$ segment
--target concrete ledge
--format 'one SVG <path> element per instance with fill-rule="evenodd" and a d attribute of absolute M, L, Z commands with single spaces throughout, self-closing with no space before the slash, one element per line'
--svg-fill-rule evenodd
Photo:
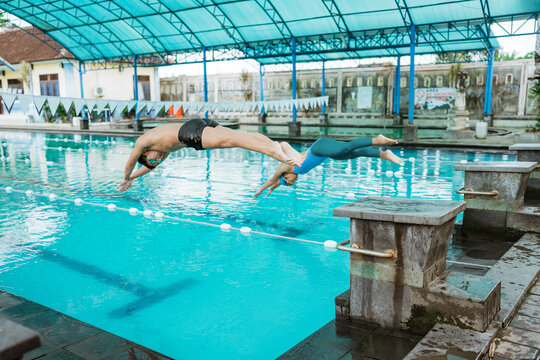
<path fill-rule="evenodd" d="M 500 329 L 500 323 L 493 321 L 485 332 L 463 329 L 455 326 L 444 324 L 437 324 L 407 355 L 404 360 L 428 359 L 468 359 L 473 360 L 480 359 L 482 354 L 486 353 L 492 340 Z"/>
<path fill-rule="evenodd" d="M 6 360 L 22 358 L 24 354 L 41 346 L 40 338 L 38 333 L 25 327 L 11 321 L 5 318 L 0 317 L 0 359 L 6 359 Z"/>
<path fill-rule="evenodd" d="M 456 164 L 453 169 L 458 171 L 479 172 L 493 172 L 516 173 L 528 173 L 532 171 L 536 168 L 536 162 L 521 162 L 499 161 L 488 161 L 486 162 L 476 162 L 472 163 Z"/>
<path fill-rule="evenodd" d="M 346 217 L 357 219 L 384 221 L 399 223 L 429 225 L 440 225 L 453 218 L 465 209 L 465 203 L 456 201 L 445 201 L 443 200 L 435 202 L 431 200 L 378 197 L 368 196 L 349 204 L 343 205 L 333 210 L 333 216 Z"/>

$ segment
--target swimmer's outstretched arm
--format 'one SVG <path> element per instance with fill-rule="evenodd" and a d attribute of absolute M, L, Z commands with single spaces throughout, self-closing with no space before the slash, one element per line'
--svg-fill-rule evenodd
<path fill-rule="evenodd" d="M 255 198 L 262 194 L 263 191 L 269 187 L 271 187 L 269 191 L 266 195 L 265 197 L 269 197 L 267 196 L 276 188 L 280 185 L 279 178 L 284 174 L 291 171 L 292 166 L 285 164 L 281 164 L 278 168 L 272 177 L 272 178 L 265 182 L 253 196 Z"/>

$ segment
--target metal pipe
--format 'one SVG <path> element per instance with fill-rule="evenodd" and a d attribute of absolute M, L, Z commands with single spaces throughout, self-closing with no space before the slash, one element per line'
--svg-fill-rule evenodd
<path fill-rule="evenodd" d="M 498 196 L 499 194 L 499 192 L 495 190 L 493 190 L 489 192 L 485 192 L 475 191 L 469 188 L 465 189 L 463 188 L 465 187 L 461 187 L 461 188 L 455 191 L 455 192 L 459 194 L 470 195 L 492 196 Z"/>
<path fill-rule="evenodd" d="M 82 61 L 80 60 L 79 60 L 79 75 L 80 87 L 81 99 L 84 99 L 83 79 Z M 84 104 L 81 110 L 81 117 L 82 119 L 86 119 L 86 113 L 85 115 L 86 110 L 86 106 Z"/>
<path fill-rule="evenodd" d="M 491 115 L 491 108 L 493 83 L 493 70 L 494 52 L 494 48 L 491 48 L 488 57 L 488 63 L 486 75 L 485 90 L 484 111 L 487 115 Z"/>
<path fill-rule="evenodd" d="M 296 38 L 292 36 L 292 42 L 291 46 L 292 50 L 292 99 L 295 100 L 297 95 L 296 92 L 296 42 Z M 292 110 L 292 120 L 294 123 L 297 119 L 297 110 L 295 105 L 293 101 Z"/>
<path fill-rule="evenodd" d="M 324 98 L 325 94 L 325 60 L 323 60 L 322 63 L 322 95 Z M 325 114 L 326 109 L 325 107 L 325 103 L 323 102 L 321 111 L 323 115 L 324 114 Z"/>
<path fill-rule="evenodd" d="M 382 252 L 371 250 L 362 249 L 358 248 L 349 247 L 345 246 L 350 243 L 350 238 L 337 244 L 336 248 L 339 250 L 366 256 L 370 256 L 374 257 L 392 259 L 392 260 L 396 259 L 398 254 L 397 250 L 393 249 L 388 249 L 384 252 Z"/>
<path fill-rule="evenodd" d="M 260 84 L 260 101 L 262 102 L 264 101 L 263 82 L 263 77 L 264 73 L 262 67 L 263 67 L 262 63 L 259 63 L 260 67 L 259 65 Z M 263 104 L 260 109 L 260 113 L 263 114 L 265 113 L 265 109 Z"/>
<path fill-rule="evenodd" d="M 415 62 L 414 64 L 415 52 L 415 42 L 416 36 L 415 31 L 415 24 L 412 24 L 410 28 L 410 59 L 409 82 L 409 93 L 408 116 L 408 123 L 413 125 L 414 119 L 414 100 L 415 96 L 414 91 L 415 67 L 414 69 Z"/>
<path fill-rule="evenodd" d="M 202 50 L 203 56 L 203 88 L 204 98 L 205 106 L 208 101 L 207 75 L 206 58 L 206 49 L 204 46 Z M 205 119 L 208 119 L 208 111 L 209 110 L 205 111 Z"/>
<path fill-rule="evenodd" d="M 134 100 L 137 102 L 138 100 L 139 99 L 138 94 L 138 84 L 137 65 L 137 59 L 136 55 L 133 55 L 134 78 Z M 137 121 L 139 120 L 140 116 L 137 107 L 137 103 L 136 104 L 134 108 L 135 108 L 135 116 Z"/>
<path fill-rule="evenodd" d="M 394 113 L 399 115 L 400 111 L 400 82 L 401 78 L 400 71 L 400 60 L 401 56 L 399 54 L 397 57 L 397 64 L 395 72 L 394 89 Z"/>

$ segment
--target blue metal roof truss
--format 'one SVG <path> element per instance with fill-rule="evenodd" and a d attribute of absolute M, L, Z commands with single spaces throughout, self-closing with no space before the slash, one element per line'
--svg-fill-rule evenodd
<path fill-rule="evenodd" d="M 130 60 L 134 57 L 157 57 L 162 63 L 197 62 L 201 60 L 194 54 L 206 49 L 209 60 L 254 58 L 263 63 L 289 62 L 292 54 L 291 39 L 296 38 L 297 61 L 330 60 L 353 58 L 407 55 L 409 50 L 411 24 L 416 25 L 416 53 L 443 53 L 463 50 L 488 49 L 499 46 L 490 29 L 493 24 L 504 27 L 503 22 L 521 20 L 534 22 L 535 30 L 540 9 L 540 0 L 515 0 L 510 3 L 505 0 L 228 0 L 0 0 L 0 8 L 35 26 L 67 49 L 77 58 L 84 61 Z M 518 34 L 520 28 L 516 26 L 505 32 L 507 36 Z"/>

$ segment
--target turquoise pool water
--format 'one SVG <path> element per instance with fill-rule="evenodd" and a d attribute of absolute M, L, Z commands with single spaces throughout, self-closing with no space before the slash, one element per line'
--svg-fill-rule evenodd
<path fill-rule="evenodd" d="M 300 179 L 294 188 L 279 188 L 268 198 L 251 196 L 279 165 L 273 159 L 238 149 L 204 151 L 182 150 L 173 155 L 153 173 L 136 182 L 128 192 L 120 195 L 116 190 L 134 139 L 11 132 L 0 132 L 0 288 L 14 293 L 139 343 L 177 359 L 274 359 L 334 317 L 334 297 L 349 288 L 348 255 L 341 252 L 327 252 L 321 244 L 326 240 L 341 241 L 349 236 L 347 219 L 332 217 L 332 209 L 366 195 L 438 199 L 461 199 L 453 191 L 463 185 L 463 173 L 453 171 L 453 165 L 461 161 L 514 160 L 514 156 L 496 153 L 451 152 L 435 150 L 409 150 L 396 147 L 395 151 L 407 160 L 403 167 L 376 159 L 362 158 L 350 161 L 328 161 Z M 224 222 L 234 228 L 225 232 L 218 226 Z M 238 230 L 247 226 L 253 231 L 247 235 Z M 139 209 L 137 215 L 130 215 L 129 208 Z M 109 212 L 108 204 L 118 207 Z"/>

